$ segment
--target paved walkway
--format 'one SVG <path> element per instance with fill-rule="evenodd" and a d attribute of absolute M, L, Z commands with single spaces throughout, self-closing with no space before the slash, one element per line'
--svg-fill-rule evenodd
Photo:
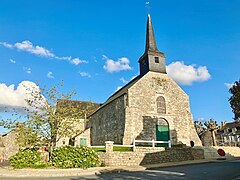
<path fill-rule="evenodd" d="M 0 167 L 0 180 L 1 178 L 2 177 L 54 177 L 75 176 L 83 176 L 99 174 L 121 172 L 128 172 L 141 171 L 145 170 L 149 168 L 162 167 L 168 167 L 184 165 L 191 164 L 203 163 L 216 162 L 221 162 L 231 160 L 233 159 L 221 160 L 212 159 L 204 160 L 206 159 L 202 160 L 194 160 L 190 161 L 174 162 L 165 163 L 157 164 L 142 166 L 134 166 L 114 167 L 97 167 L 85 169 L 76 168 L 70 169 L 60 169 L 56 168 L 36 169 L 24 168 L 26 169 L 14 169 L 8 166 Z"/>

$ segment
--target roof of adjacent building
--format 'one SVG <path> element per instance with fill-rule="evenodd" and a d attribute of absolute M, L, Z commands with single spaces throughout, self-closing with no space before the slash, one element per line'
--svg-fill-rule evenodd
<path fill-rule="evenodd" d="M 230 129 L 240 127 L 240 124 L 236 122 L 231 122 L 224 124 L 225 125 L 221 128 L 224 129 Z"/>
<path fill-rule="evenodd" d="M 94 112 L 95 110 L 99 108 L 101 104 L 97 103 L 89 102 L 91 101 L 86 101 L 70 100 L 58 99 L 57 105 L 56 108 L 56 113 L 59 113 L 63 115 L 64 116 L 71 117 L 72 113 L 71 115 L 72 111 L 73 113 L 72 109 L 77 108 L 77 110 L 87 111 L 86 112 L 86 116 L 88 116 Z M 60 108 L 65 108 L 63 109 L 60 112 Z M 83 117 L 79 117 L 81 118 L 84 118 L 84 115 L 82 114 Z M 71 114 L 68 114 L 69 113 Z"/>

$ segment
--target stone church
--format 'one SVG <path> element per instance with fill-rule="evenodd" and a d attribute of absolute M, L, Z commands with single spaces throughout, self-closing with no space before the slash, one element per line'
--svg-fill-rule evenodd
<path fill-rule="evenodd" d="M 201 146 L 201 143 L 196 132 L 194 127 L 192 115 L 190 110 L 189 97 L 168 75 L 166 71 L 165 54 L 159 51 L 157 47 L 151 20 L 150 15 L 148 15 L 147 26 L 145 51 L 138 61 L 140 68 L 140 75 L 139 75 L 115 93 L 90 116 L 88 121 L 87 128 L 90 129 L 90 137 L 91 145 L 104 145 L 106 141 L 114 141 L 115 144 L 132 144 L 134 139 L 151 141 L 152 139 L 160 141 L 166 141 L 171 140 L 171 144 L 183 144 L 190 145 L 190 141 L 193 141 L 197 145 Z"/>

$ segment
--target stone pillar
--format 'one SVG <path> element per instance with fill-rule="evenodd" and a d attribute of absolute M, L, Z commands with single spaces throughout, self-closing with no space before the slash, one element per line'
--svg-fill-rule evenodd
<path fill-rule="evenodd" d="M 105 144 L 106 153 L 112 153 L 113 151 L 113 146 L 114 142 L 112 141 L 106 141 Z"/>

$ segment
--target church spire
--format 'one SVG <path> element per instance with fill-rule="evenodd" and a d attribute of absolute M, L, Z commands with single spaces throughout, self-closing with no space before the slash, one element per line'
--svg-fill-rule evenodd
<path fill-rule="evenodd" d="M 150 14 L 148 14 L 147 26 L 146 33 L 146 41 L 145 50 L 144 54 L 140 57 L 139 61 L 140 65 L 140 74 L 143 75 L 150 71 L 164 73 L 166 73 L 165 54 L 159 51 L 157 47 L 152 24 Z"/>
<path fill-rule="evenodd" d="M 156 44 L 155 36 L 154 35 L 154 31 L 152 25 L 150 14 L 148 14 L 147 27 L 146 32 L 147 30 L 146 37 L 146 43 L 145 52 L 150 51 L 158 51 Z"/>

